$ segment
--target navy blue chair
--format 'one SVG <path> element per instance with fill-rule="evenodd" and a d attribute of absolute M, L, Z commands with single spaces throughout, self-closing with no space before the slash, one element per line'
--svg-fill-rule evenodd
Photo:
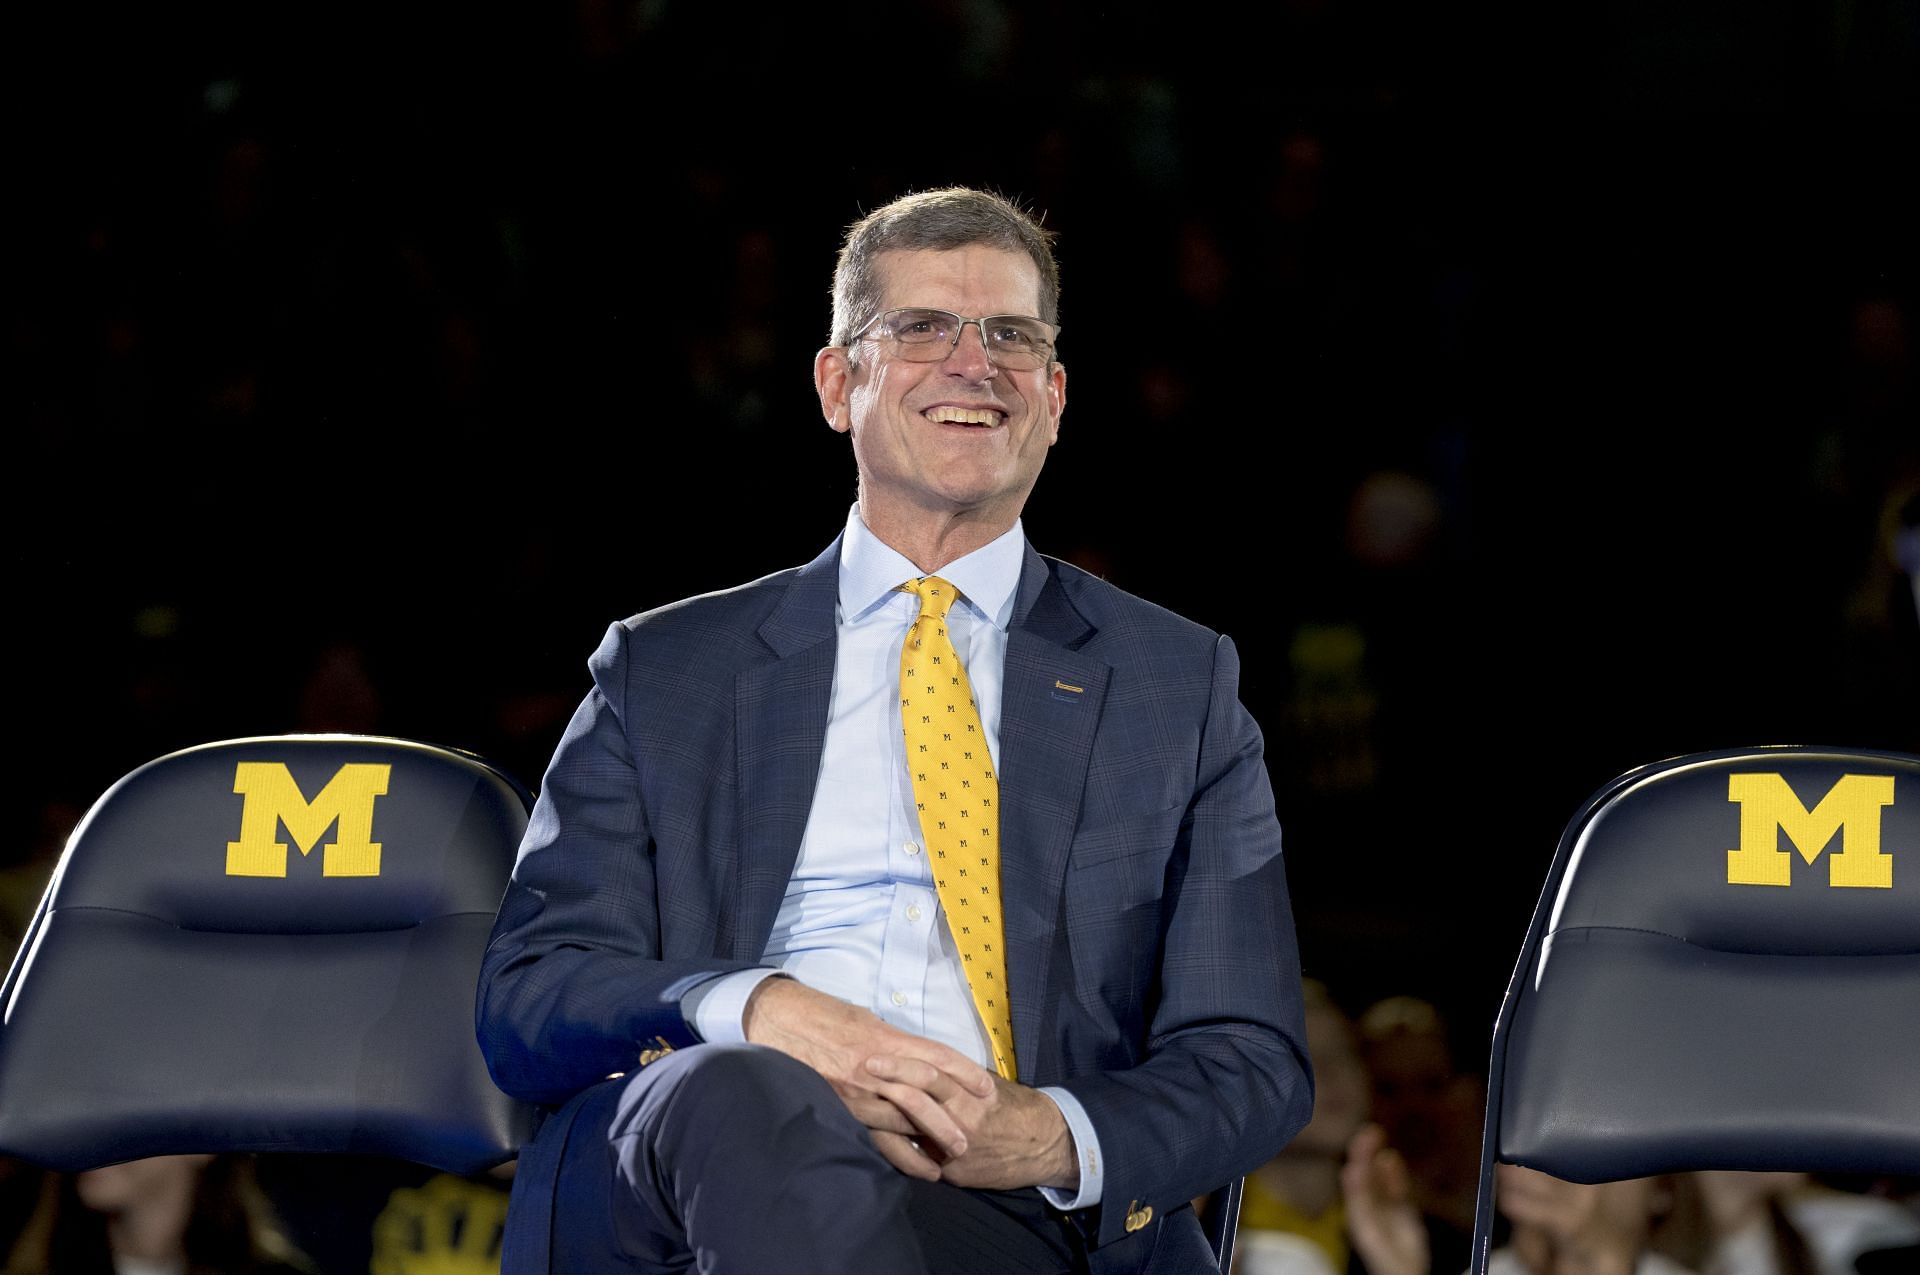
<path fill-rule="evenodd" d="M 1204 1234 L 1220 1270 L 1224 1272 L 1232 1270 L 1232 1256 L 1245 1179 L 1237 1178 L 1207 1196 L 1201 1220 Z"/>
<path fill-rule="evenodd" d="M 1491 1240 L 1495 1162 L 1515 1163 L 1581 1184 L 1708 1169 L 1920 1174 L 1920 756 L 1839 748 L 1765 747 L 1688 755 L 1629 771 L 1596 792 L 1564 830 L 1494 1029 L 1473 1250 L 1473 1270 L 1485 1272 Z"/>
<path fill-rule="evenodd" d="M 134 770 L 99 798 L 71 837 L 0 991 L 0 1153 L 69 1172 L 147 1156 L 188 1152 L 333 1153 L 391 1157 L 466 1175 L 512 1160 L 531 1131 L 534 1111 L 494 1087 L 474 1039 L 473 999 L 479 965 L 532 802 L 526 788 L 475 755 L 403 739 L 359 736 L 291 736 L 230 740 L 176 752 Z"/>

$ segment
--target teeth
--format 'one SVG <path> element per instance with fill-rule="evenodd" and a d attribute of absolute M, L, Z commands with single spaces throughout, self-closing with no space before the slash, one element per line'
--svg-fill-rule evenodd
<path fill-rule="evenodd" d="M 991 426 L 998 423 L 999 414 L 991 411 L 944 406 L 930 409 L 924 414 L 928 419 L 937 423 L 954 423 Z"/>

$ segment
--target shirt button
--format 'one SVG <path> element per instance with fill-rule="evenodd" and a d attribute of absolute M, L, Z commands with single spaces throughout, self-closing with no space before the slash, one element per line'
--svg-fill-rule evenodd
<path fill-rule="evenodd" d="M 917 856 L 920 852 L 920 846 L 915 841 L 907 841 L 903 846 L 904 852 L 909 856 Z"/>
<path fill-rule="evenodd" d="M 922 915 L 922 909 L 916 904 L 914 905 L 909 905 L 906 910 L 906 914 L 909 920 L 918 921 Z"/>
<path fill-rule="evenodd" d="M 891 994 L 892 1003 L 897 1006 L 904 1006 L 907 1001 L 907 996 L 902 992 L 896 991 Z"/>

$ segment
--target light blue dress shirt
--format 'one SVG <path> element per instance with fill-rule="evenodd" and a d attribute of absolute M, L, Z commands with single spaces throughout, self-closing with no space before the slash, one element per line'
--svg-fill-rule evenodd
<path fill-rule="evenodd" d="M 708 1042 L 742 1041 L 745 1002 L 757 983 L 779 971 L 864 1009 L 901 1030 L 939 1041 L 992 1070 L 991 1053 L 927 864 L 905 760 L 899 707 L 899 654 L 919 603 L 898 586 L 925 573 L 866 529 L 856 504 L 849 513 L 841 550 L 835 674 L 819 778 L 798 857 L 764 954 L 770 968 L 729 974 L 694 988 L 683 1000 L 683 1012 L 693 1030 Z M 939 571 L 961 594 L 948 616 L 947 630 L 966 669 L 991 754 L 998 758 L 1006 641 L 1024 554 L 1024 535 L 1018 521 L 1007 533 Z M 1078 1194 L 1040 1188 L 1054 1206 L 1073 1210 L 1100 1202 L 1103 1182 L 1097 1137 L 1079 1101 L 1063 1089 L 1040 1088 L 1059 1106 L 1075 1142 L 1081 1172 Z"/>

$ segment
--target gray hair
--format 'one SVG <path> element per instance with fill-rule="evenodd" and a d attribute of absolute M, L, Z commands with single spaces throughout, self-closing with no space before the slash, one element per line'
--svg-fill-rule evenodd
<path fill-rule="evenodd" d="M 1058 327 L 1059 269 L 1052 252 L 1053 233 L 1043 228 L 1038 219 L 1001 195 L 959 186 L 909 194 L 863 216 L 848 228 L 834 273 L 831 345 L 845 346 L 879 313 L 883 293 L 874 263 L 880 253 L 899 250 L 950 250 L 978 244 L 1027 254 L 1038 270 L 1040 281 L 1039 318 Z"/>

